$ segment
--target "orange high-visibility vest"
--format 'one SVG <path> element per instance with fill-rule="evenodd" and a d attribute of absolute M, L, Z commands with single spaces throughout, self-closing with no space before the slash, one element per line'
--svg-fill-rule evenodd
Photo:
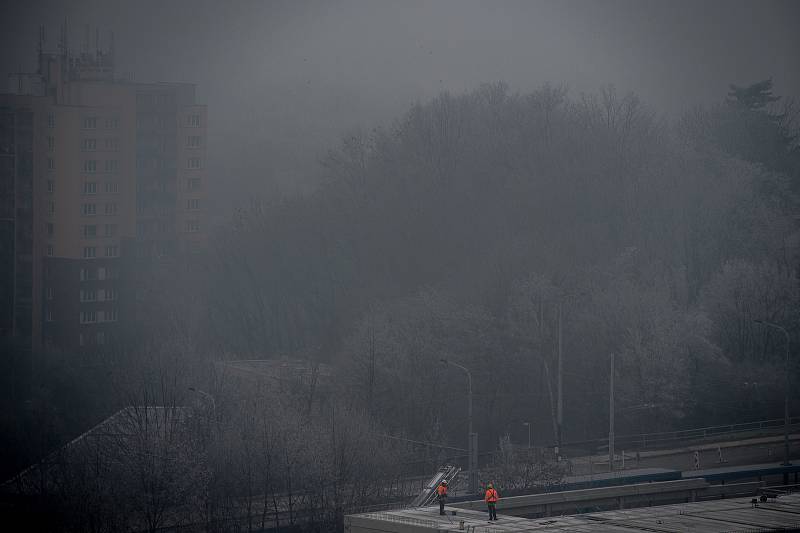
<path fill-rule="evenodd" d="M 494 488 L 490 488 L 486 490 L 485 501 L 488 503 L 496 503 L 499 499 L 499 497 L 497 492 Z"/>
<path fill-rule="evenodd" d="M 437 488 L 437 492 L 439 496 L 446 496 L 447 494 L 447 485 L 444 485 L 440 484 Z"/>

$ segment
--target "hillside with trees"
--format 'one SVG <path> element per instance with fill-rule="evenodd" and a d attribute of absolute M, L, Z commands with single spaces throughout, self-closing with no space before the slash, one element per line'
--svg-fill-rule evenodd
<path fill-rule="evenodd" d="M 46 503 L 46 512 L 32 511 L 27 519 L 76 531 L 158 530 L 168 526 L 198 527 L 210 531 L 303 525 L 309 531 L 341 531 L 343 514 L 399 501 L 403 479 L 427 473 L 466 444 L 467 390 L 463 373 L 440 362 L 445 358 L 471 369 L 475 394 L 475 424 L 482 452 L 497 452 L 488 464 L 512 486 L 523 488 L 556 482 L 562 474 L 541 455 L 521 457 L 516 447 L 528 437 L 521 423 L 530 421 L 534 445 L 547 448 L 557 441 L 556 401 L 558 354 L 563 356 L 563 441 L 601 438 L 607 429 L 610 353 L 616 354 L 617 434 L 631 434 L 780 417 L 782 413 L 784 338 L 753 320 L 767 320 L 787 327 L 794 356 L 800 331 L 798 200 L 800 189 L 800 149 L 795 110 L 772 93 L 770 80 L 745 87 L 735 86 L 716 107 L 691 109 L 675 123 L 662 119 L 632 94 L 621 95 L 610 87 L 598 94 L 574 95 L 552 84 L 522 95 L 499 83 L 415 105 L 389 127 L 350 134 L 321 161 L 326 180 L 306 196 L 254 199 L 213 235 L 208 252 L 156 279 L 142 304 L 142 321 L 120 351 L 95 359 L 60 353 L 38 354 L 30 401 L 2 418 L 7 467 L 35 463 L 29 474 L 15 480 L 21 493 Z M 305 359 L 315 379 L 297 385 L 245 387 L 220 370 L 219 361 Z M 126 429 L 122 439 L 98 426 L 68 446 L 61 446 L 103 421 Z M 93 430 L 117 440 L 102 446 L 90 437 Z M 5 389 L 12 402 L 14 373 L 7 372 Z M 797 376 L 798 358 L 792 357 L 792 376 Z M 317 381 L 320 365 L 331 370 Z"/>
<path fill-rule="evenodd" d="M 324 159 L 326 180 L 312 196 L 254 203 L 219 234 L 211 262 L 204 344 L 244 358 L 300 355 L 332 363 L 341 370 L 341 393 L 390 429 L 455 443 L 465 418 L 463 377 L 438 364 L 443 356 L 468 366 L 475 376 L 482 443 L 492 448 L 498 437 L 532 418 L 541 441 L 553 442 L 552 401 L 560 326 L 564 361 L 565 439 L 583 439 L 604 434 L 609 353 L 616 353 L 622 406 L 646 406 L 621 418 L 622 432 L 644 432 L 733 420 L 776 417 L 780 411 L 783 338 L 752 320 L 763 319 L 786 325 L 795 340 L 798 332 L 798 268 L 797 198 L 800 155 L 793 109 L 772 94 L 770 80 L 747 87 L 733 86 L 726 100 L 709 109 L 693 109 L 674 124 L 661 119 L 634 95 L 620 95 L 611 87 L 595 95 L 571 95 L 563 88 L 547 85 L 530 94 L 514 93 L 500 83 L 458 95 L 444 93 L 428 103 L 415 105 L 388 128 L 351 134 Z"/>

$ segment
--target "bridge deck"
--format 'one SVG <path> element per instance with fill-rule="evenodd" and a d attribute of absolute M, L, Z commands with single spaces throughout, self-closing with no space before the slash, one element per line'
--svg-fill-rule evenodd
<path fill-rule="evenodd" d="M 682 472 L 683 479 L 692 478 L 703 478 L 709 481 L 732 480 L 738 479 L 755 478 L 762 476 L 771 476 L 785 474 L 797 474 L 800 470 L 800 462 L 785 466 L 779 463 L 771 463 L 748 465 L 738 465 L 687 471 Z"/>
<path fill-rule="evenodd" d="M 602 531 L 631 533 L 637 531 L 661 532 L 665 533 L 691 531 L 701 533 L 713 533 L 754 529 L 787 529 L 800 527 L 800 494 L 789 494 L 754 507 L 750 498 L 741 498 L 602 512 L 551 518 L 527 519 L 502 515 L 502 499 L 498 507 L 500 521 L 488 523 L 485 513 L 461 509 L 456 509 L 457 515 L 439 516 L 437 507 L 431 507 L 346 516 L 345 521 L 345 531 L 349 533 L 420 533 L 460 531 L 460 521 L 464 520 L 464 530 L 479 533 L 522 532 L 553 533 L 567 531 L 581 532 Z"/>

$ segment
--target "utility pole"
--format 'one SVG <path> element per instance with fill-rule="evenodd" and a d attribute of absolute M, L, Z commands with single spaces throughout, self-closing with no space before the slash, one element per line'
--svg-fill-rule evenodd
<path fill-rule="evenodd" d="M 369 357 L 368 384 L 368 412 L 371 417 L 374 413 L 374 409 L 373 405 L 374 399 L 375 365 L 375 338 L 374 327 L 370 318 L 369 335 Z"/>
<path fill-rule="evenodd" d="M 614 387 L 614 376 L 615 372 L 614 359 L 614 354 L 612 351 L 611 356 L 610 379 L 609 412 L 609 471 L 614 472 L 614 456 L 615 452 L 614 447 L 614 426 L 615 422 Z"/>
<path fill-rule="evenodd" d="M 556 454 L 559 461 L 561 451 L 563 424 L 563 369 L 562 346 L 562 306 L 560 300 L 557 307 L 557 398 L 557 439 Z"/>
<path fill-rule="evenodd" d="M 446 365 L 451 365 L 460 369 L 466 373 L 468 380 L 468 454 L 469 480 L 469 490 L 471 494 L 478 494 L 478 474 L 477 449 L 478 447 L 477 434 L 473 432 L 473 422 L 472 381 L 471 372 L 465 367 L 459 364 L 441 358 L 441 362 Z"/>
<path fill-rule="evenodd" d="M 783 327 L 774 323 L 756 319 L 754 322 L 766 326 L 782 331 L 786 340 L 785 351 L 784 384 L 784 457 L 783 466 L 791 466 L 790 458 L 789 437 L 789 427 L 790 423 L 789 410 L 789 366 L 790 344 L 790 337 L 788 331 Z M 784 484 L 788 486 L 788 473 L 784 473 Z"/>

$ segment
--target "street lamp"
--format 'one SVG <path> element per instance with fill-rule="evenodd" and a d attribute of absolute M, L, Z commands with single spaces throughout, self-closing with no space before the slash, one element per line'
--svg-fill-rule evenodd
<path fill-rule="evenodd" d="M 523 422 L 523 424 L 522 425 L 527 427 L 528 431 L 528 447 L 530 450 L 531 446 L 531 424 L 528 422 Z"/>
<path fill-rule="evenodd" d="M 790 466 L 789 429 L 790 422 L 789 413 L 789 361 L 790 339 L 788 331 L 783 327 L 777 324 L 770 322 L 757 319 L 753 322 L 782 331 L 785 337 L 786 343 L 785 359 L 784 378 L 784 459 L 783 466 Z M 786 473 L 785 478 L 789 475 Z"/>
<path fill-rule="evenodd" d="M 469 489 L 472 494 L 478 493 L 477 472 L 477 438 L 473 431 L 473 419 L 472 388 L 472 381 L 471 372 L 466 367 L 443 358 L 439 360 L 445 365 L 451 365 L 462 370 L 466 373 L 468 380 L 468 419 L 469 433 L 468 446 L 469 454 L 468 461 L 470 474 L 469 481 Z"/>

